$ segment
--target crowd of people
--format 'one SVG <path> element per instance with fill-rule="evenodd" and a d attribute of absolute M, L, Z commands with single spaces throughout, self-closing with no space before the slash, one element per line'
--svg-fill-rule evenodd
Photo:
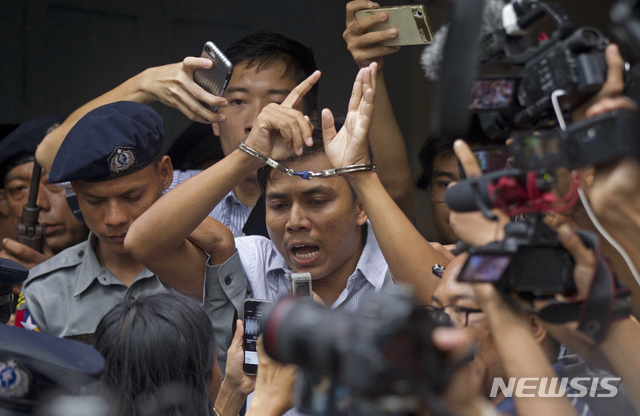
<path fill-rule="evenodd" d="M 448 210 L 444 192 L 462 177 L 475 178 L 483 175 L 468 142 L 430 137 L 421 154 L 424 170 L 418 185 L 429 191 L 433 221 L 441 241 L 427 241 L 415 227 L 414 188 L 407 151 L 384 83 L 384 58 L 400 48 L 380 46 L 381 41 L 397 36 L 397 30 L 368 31 L 387 18 L 385 12 L 355 20 L 356 11 L 380 6 L 367 0 L 354 0 L 346 5 L 346 44 L 360 70 L 354 82 L 345 119 L 337 119 L 329 109 L 317 109 L 318 82 L 321 77 L 310 49 L 296 41 L 271 32 L 259 32 L 237 41 L 223 52 L 235 67 L 224 97 L 213 96 L 193 81 L 194 71 L 211 67 L 209 59 L 188 56 L 181 62 L 148 69 L 77 109 L 63 121 L 50 116 L 23 123 L 0 142 L 0 258 L 12 260 L 30 270 L 24 284 L 13 288 L 18 305 L 8 325 L 90 344 L 105 358 L 100 380 L 89 390 L 106 398 L 113 415 L 296 415 L 294 385 L 301 376 L 295 365 L 275 362 L 258 342 L 259 365 L 256 376 L 243 373 L 243 302 L 250 298 L 276 301 L 291 294 L 289 273 L 311 273 L 314 301 L 330 308 L 354 313 L 367 295 L 410 287 L 417 303 L 450 325 L 435 329 L 431 342 L 449 358 L 470 357 L 456 368 L 439 398 L 447 412 L 458 415 L 630 415 L 640 412 L 640 362 L 635 341 L 640 341 L 640 286 L 633 277 L 640 265 L 640 161 L 631 157 L 575 173 L 588 200 L 560 214 L 550 211 L 544 218 L 574 261 L 570 273 L 577 291 L 573 298 L 525 299 L 503 293 L 490 283 L 469 283 L 457 281 L 472 248 L 502 240 L 511 217 L 494 208 L 495 221 L 478 212 L 460 213 Z M 164 138 L 163 118 L 147 104 L 156 101 L 178 109 L 193 122 L 210 124 L 225 156 L 204 170 L 175 171 L 170 157 L 160 152 Z M 604 253 L 619 281 L 627 285 L 635 302 L 629 313 L 617 313 L 613 296 L 604 327 L 590 332 L 581 325 L 586 308 L 574 322 L 553 321 L 537 312 L 552 304 L 591 300 Z M 606 48 L 607 80 L 599 93 L 574 113 L 575 120 L 619 109 L 637 110 L 637 104 L 623 95 L 623 61 L 615 44 Z M 35 161 L 44 169 L 38 189 L 39 222 L 47 234 L 42 252 L 17 241 L 15 232 L 30 191 Z M 0 408 L 22 409 L 11 405 L 14 379 L 2 376 L 11 365 L 0 351 Z M 604 229 L 626 252 L 625 259 L 603 238 L 599 247 L 588 247 L 575 231 L 586 228 L 602 235 Z M 326 171 L 349 167 L 351 172 L 307 179 L 285 173 L 273 161 L 297 173 Z M 558 194 L 571 182 L 571 172 L 558 172 Z M 559 394 L 542 394 L 566 380 Z M 442 276 L 432 272 L 434 264 L 445 268 Z M 535 381 L 554 380 L 548 389 Z M 613 387 L 598 380 L 615 379 Z M 426 407 L 416 413 L 432 414 Z"/>

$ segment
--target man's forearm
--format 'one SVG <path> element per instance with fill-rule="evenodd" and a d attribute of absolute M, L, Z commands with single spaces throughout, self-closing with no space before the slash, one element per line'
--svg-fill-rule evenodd
<path fill-rule="evenodd" d="M 449 262 L 429 244 L 404 214 L 385 190 L 378 176 L 373 172 L 359 172 L 349 175 L 348 179 L 364 206 L 383 254 L 396 281 L 408 283 L 413 286 L 420 301 L 425 304 L 429 304 L 434 290 L 438 283 L 438 279 L 430 273 L 434 263 L 445 265 Z"/>
<path fill-rule="evenodd" d="M 125 242 L 125 246 L 137 259 L 161 256 L 165 253 L 171 253 L 180 246 L 225 196 L 250 174 L 262 166 L 262 162 L 237 149 L 228 156 L 208 169 L 184 182 L 163 196 L 155 203 L 130 226 Z"/>
<path fill-rule="evenodd" d="M 500 355 L 504 370 L 507 377 L 545 379 L 549 380 L 558 376 L 551 367 L 549 360 L 533 335 L 528 323 L 524 317 L 517 315 L 504 304 L 499 305 L 481 305 L 489 321 L 494 341 Z M 537 394 L 533 397 L 514 397 L 514 401 L 519 414 L 523 416 L 532 415 L 576 415 L 575 411 L 566 397 L 541 397 Z M 538 392 L 538 384 L 534 391 Z"/>
<path fill-rule="evenodd" d="M 382 70 L 379 70 L 376 77 L 376 94 L 374 100 L 374 114 L 372 123 L 369 133 L 370 142 L 374 156 L 374 160 L 378 168 L 378 174 L 382 183 L 389 194 L 412 223 L 414 219 L 414 190 L 407 152 L 403 136 L 396 119 L 386 87 Z"/>
<path fill-rule="evenodd" d="M 89 112 L 96 108 L 113 102 L 122 101 L 132 101 L 144 104 L 154 101 L 154 97 L 141 89 L 144 82 L 145 71 L 137 75 L 110 91 L 92 100 L 76 110 L 57 128 L 46 136 L 39 145 L 36 151 L 36 159 L 46 172 L 49 172 L 58 151 L 67 134 L 80 119 Z"/>

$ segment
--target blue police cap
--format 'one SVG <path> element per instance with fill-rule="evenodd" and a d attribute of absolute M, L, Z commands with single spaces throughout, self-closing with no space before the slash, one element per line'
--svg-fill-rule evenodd
<path fill-rule="evenodd" d="M 54 160 L 48 180 L 53 183 L 80 180 L 96 182 L 111 179 L 136 172 L 151 164 L 159 155 L 164 137 L 163 121 L 160 115 L 149 106 L 129 101 L 120 101 L 96 108 L 79 120 L 66 136 Z"/>
<path fill-rule="evenodd" d="M 77 341 L 62 339 L 46 334 L 0 324 L 0 338 L 2 342 L 0 349 L 0 414 L 4 414 L 3 410 L 19 414 L 31 414 L 40 401 L 45 397 L 47 392 L 60 391 L 77 394 L 84 388 L 96 382 L 104 367 L 104 359 L 99 352 L 90 346 Z"/>
<path fill-rule="evenodd" d="M 63 121 L 55 116 L 49 115 L 30 121 L 21 124 L 0 142 L 0 188 L 4 188 L 4 178 L 9 171 L 18 165 L 29 162 L 34 160 L 36 148 L 49 131 L 50 131 Z"/>

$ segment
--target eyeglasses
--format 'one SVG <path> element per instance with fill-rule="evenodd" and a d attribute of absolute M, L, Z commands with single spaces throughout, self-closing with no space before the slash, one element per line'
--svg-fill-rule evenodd
<path fill-rule="evenodd" d="M 447 180 L 438 180 L 436 181 L 432 181 L 428 189 L 430 199 L 434 202 L 442 203 L 445 202 L 445 193 L 449 184 L 453 181 Z"/>
<path fill-rule="evenodd" d="M 428 313 L 437 323 L 446 324 L 450 324 L 457 328 L 465 328 L 468 324 L 469 314 L 474 313 L 479 313 L 484 312 L 480 309 L 466 308 L 466 307 L 454 305 L 448 305 L 441 308 L 430 306 L 424 306 Z"/>

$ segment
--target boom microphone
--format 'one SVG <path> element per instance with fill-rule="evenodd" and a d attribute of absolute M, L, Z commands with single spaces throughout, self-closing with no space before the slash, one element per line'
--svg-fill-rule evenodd
<path fill-rule="evenodd" d="M 486 174 L 478 178 L 469 178 L 462 180 L 448 189 L 445 194 L 445 201 L 447 205 L 452 211 L 459 212 L 485 211 L 477 203 L 484 204 L 485 209 L 500 208 L 504 208 L 503 205 L 511 203 L 518 205 L 526 202 L 527 196 L 524 189 L 516 184 L 516 178 L 522 175 L 522 170 L 517 168 L 509 168 Z M 496 201 L 497 197 L 501 201 Z"/>
<path fill-rule="evenodd" d="M 447 189 L 445 195 L 445 201 L 450 210 L 457 212 L 471 212 L 481 210 L 477 203 L 479 195 L 480 200 L 486 204 L 486 206 L 492 208 L 492 204 L 488 189 L 489 181 L 486 176 L 475 179 L 464 179 Z"/>

